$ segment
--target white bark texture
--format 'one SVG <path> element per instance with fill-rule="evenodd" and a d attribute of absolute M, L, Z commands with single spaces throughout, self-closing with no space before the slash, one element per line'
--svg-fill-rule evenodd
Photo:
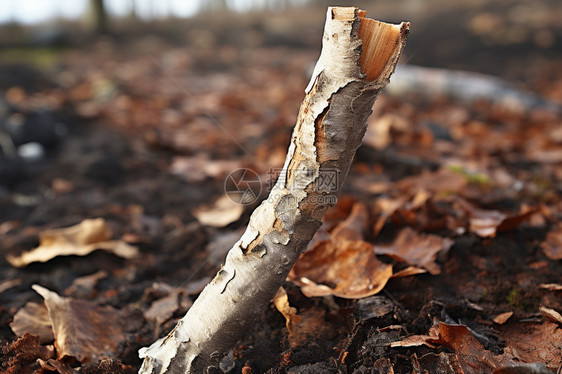
<path fill-rule="evenodd" d="M 299 113 L 283 169 L 268 198 L 254 211 L 244 234 L 228 253 L 225 264 L 168 336 L 141 350 L 140 354 L 144 361 L 139 373 L 203 373 L 215 371 L 224 353 L 233 346 L 272 298 L 319 227 L 324 213 L 333 203 L 348 172 L 352 160 L 366 129 L 366 122 L 378 93 L 389 81 L 408 34 L 409 24 L 391 25 L 364 18 L 366 12 L 352 8 L 328 8 L 323 41 L 323 47 Z"/>

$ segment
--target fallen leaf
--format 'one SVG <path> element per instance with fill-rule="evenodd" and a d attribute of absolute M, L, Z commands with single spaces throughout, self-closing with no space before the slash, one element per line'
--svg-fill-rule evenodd
<path fill-rule="evenodd" d="M 362 241 L 346 241 L 338 242 L 332 240 L 322 242 L 303 254 L 291 271 L 289 275 L 290 280 L 301 287 L 301 291 L 308 297 L 334 295 L 339 297 L 351 299 L 367 297 L 380 292 L 392 275 L 392 265 L 383 263 L 376 258 L 372 250 L 372 245 Z"/>
<path fill-rule="evenodd" d="M 109 228 L 103 219 L 99 218 L 97 219 L 86 219 L 77 225 L 61 229 L 46 230 L 39 234 L 40 246 L 24 253 L 22 253 L 18 256 L 7 255 L 7 259 L 10 264 L 16 267 L 24 267 L 33 262 L 46 262 L 58 256 L 66 256 L 73 255 L 84 256 L 96 250 L 106 250 L 118 256 L 126 258 L 132 258 L 138 255 L 138 249 L 120 240 L 110 240 L 111 232 Z"/>
<path fill-rule="evenodd" d="M 414 266 L 408 266 L 408 267 L 399 271 L 394 273 L 392 277 L 393 278 L 400 278 L 415 275 L 426 273 L 427 273 L 427 270 L 425 269 Z"/>
<path fill-rule="evenodd" d="M 391 342 L 389 346 L 393 348 L 402 347 L 411 347 L 425 345 L 432 348 L 436 347 L 427 341 L 431 337 L 427 335 L 413 335 L 403 339 L 400 341 Z"/>
<path fill-rule="evenodd" d="M 239 220 L 245 209 L 243 205 L 234 202 L 226 195 L 222 195 L 212 206 L 202 206 L 195 209 L 192 215 L 203 225 L 215 227 L 224 227 Z"/>
<path fill-rule="evenodd" d="M 286 322 L 286 326 L 289 332 L 289 340 L 291 341 L 293 334 L 295 324 L 298 324 L 303 318 L 297 314 L 297 308 L 291 307 L 288 300 L 288 296 L 284 288 L 280 287 L 273 299 L 273 302 L 276 308 L 285 318 Z"/>
<path fill-rule="evenodd" d="M 497 362 L 493 355 L 490 351 L 485 350 L 481 343 L 477 340 L 467 327 L 463 325 L 456 325 L 440 322 L 438 326 L 439 334 L 438 338 L 431 338 L 427 340 L 431 343 L 442 345 L 453 350 L 457 355 L 459 364 L 463 369 L 464 373 L 476 373 L 489 372 L 496 366 Z"/>
<path fill-rule="evenodd" d="M 542 284 L 538 287 L 541 289 L 543 289 L 551 291 L 562 291 L 562 284 L 552 283 L 548 283 L 550 284 Z"/>
<path fill-rule="evenodd" d="M 541 306 L 539 309 L 541 314 L 545 319 L 559 324 L 562 325 L 562 316 L 560 313 L 553 309 Z"/>
<path fill-rule="evenodd" d="M 470 231 L 481 237 L 494 237 L 499 232 L 508 231 L 512 230 L 522 223 L 530 219 L 535 212 L 534 210 L 530 209 L 514 215 L 509 216 L 497 210 L 487 210 L 478 208 L 466 201 L 461 199 L 457 199 L 456 204 L 469 215 Z"/>
<path fill-rule="evenodd" d="M 335 226 L 331 232 L 336 240 L 364 240 L 364 231 L 367 229 L 369 217 L 367 207 L 363 203 L 357 202 L 353 206 L 349 215 L 346 219 Z"/>
<path fill-rule="evenodd" d="M 44 304 L 40 304 L 33 302 L 27 302 L 14 316 L 13 320 L 10 324 L 11 329 L 17 336 L 21 337 L 27 332 L 28 332 L 39 337 L 42 344 L 52 342 L 54 339 L 51 322 L 49 318 L 48 311 Z"/>
<path fill-rule="evenodd" d="M 109 274 L 104 270 L 99 270 L 97 272 L 74 279 L 72 283 L 64 292 L 65 295 L 70 296 L 91 297 L 91 294 L 94 290 L 100 280 L 106 278 Z"/>
<path fill-rule="evenodd" d="M 441 270 L 435 261 L 439 253 L 444 251 L 448 251 L 454 242 L 448 238 L 444 238 L 434 235 L 429 235 L 419 234 L 411 228 L 407 227 L 402 229 L 392 244 L 387 246 L 378 245 L 374 246 L 374 253 L 378 255 L 386 255 L 409 264 L 427 269 L 433 275 L 439 274 Z"/>
<path fill-rule="evenodd" d="M 176 311 L 177 311 L 179 307 L 178 292 L 171 292 L 166 296 L 161 298 L 154 301 L 151 305 L 144 313 L 144 317 L 149 321 L 154 321 L 161 324 L 171 318 Z"/>
<path fill-rule="evenodd" d="M 539 362 L 544 364 L 550 369 L 556 371 L 562 364 L 562 357 L 560 345 L 562 341 L 562 330 L 558 324 L 547 321 L 541 324 L 527 323 L 511 323 L 496 327 L 500 337 L 505 342 L 504 355 L 509 355 L 519 362 L 528 363 L 534 363 Z"/>
<path fill-rule="evenodd" d="M 547 257 L 553 260 L 562 260 L 562 224 L 558 224 L 555 228 L 549 231 L 546 236 L 545 241 L 541 245 L 543 251 Z"/>
<path fill-rule="evenodd" d="M 178 156 L 173 159 L 170 168 L 170 173 L 177 175 L 188 182 L 201 182 L 208 178 L 218 179 L 219 178 L 223 178 L 234 170 L 240 168 L 242 162 L 235 160 L 210 160 L 205 154 L 200 156 L 191 156 L 193 157 Z"/>
<path fill-rule="evenodd" d="M 502 313 L 493 318 L 493 322 L 494 322 L 497 324 L 504 324 L 513 314 L 513 312 L 504 312 L 506 313 Z"/>
<path fill-rule="evenodd" d="M 91 302 L 61 297 L 56 293 L 38 285 L 33 285 L 32 288 L 44 298 L 44 302 L 47 308 L 53 331 L 57 358 L 74 357 L 81 363 L 89 362 L 116 355 L 119 343 L 123 338 L 122 326 L 126 320 L 126 317 L 121 316 L 118 311 L 109 306 L 99 306 Z"/>

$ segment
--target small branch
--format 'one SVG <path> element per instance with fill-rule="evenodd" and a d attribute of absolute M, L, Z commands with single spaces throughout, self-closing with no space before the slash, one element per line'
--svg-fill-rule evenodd
<path fill-rule="evenodd" d="M 203 373 L 216 366 L 224 352 L 231 348 L 272 298 L 319 227 L 325 211 L 334 204 L 366 128 L 366 122 L 378 93 L 387 85 L 404 45 L 409 29 L 409 24 L 391 25 L 365 18 L 365 11 L 352 7 L 328 8 L 321 55 L 317 63 L 298 116 L 283 169 L 268 198 L 253 213 L 246 231 L 229 252 L 222 268 L 170 334 L 139 353 L 145 359 L 139 373 Z"/>

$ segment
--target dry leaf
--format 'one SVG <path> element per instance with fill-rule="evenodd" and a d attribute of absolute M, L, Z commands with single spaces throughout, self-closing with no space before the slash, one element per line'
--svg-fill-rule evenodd
<path fill-rule="evenodd" d="M 562 316 L 560 313 L 553 309 L 541 306 L 539 309 L 541 314 L 545 319 L 562 325 Z"/>
<path fill-rule="evenodd" d="M 560 349 L 560 342 L 562 342 L 562 330 L 558 324 L 547 321 L 541 324 L 519 323 L 514 323 L 498 326 L 500 338 L 507 344 L 504 350 L 504 355 L 508 355 L 519 362 L 528 363 L 533 363 L 538 362 L 543 363 L 550 369 L 556 371 L 562 364 L 562 357 Z"/>
<path fill-rule="evenodd" d="M 392 265 L 383 263 L 376 258 L 372 250 L 372 245 L 362 241 L 348 241 L 336 242 L 332 240 L 322 242 L 303 254 L 291 271 L 289 275 L 290 280 L 301 287 L 301 291 L 308 297 L 334 295 L 339 297 L 352 299 L 370 296 L 380 292 L 392 275 Z"/>
<path fill-rule="evenodd" d="M 52 342 L 54 339 L 51 322 L 49 318 L 48 311 L 44 304 L 40 304 L 33 302 L 27 302 L 14 316 L 13 320 L 10 324 L 11 329 L 16 335 L 20 337 L 24 335 L 24 333 L 28 332 L 39 337 L 42 344 Z"/>
<path fill-rule="evenodd" d="M 51 322 L 58 359 L 66 357 L 74 357 L 82 363 L 94 361 L 103 358 L 115 356 L 118 346 L 123 337 L 122 326 L 126 318 L 121 316 L 118 311 L 109 306 L 99 306 L 91 302 L 61 297 L 56 293 L 37 285 L 31 287 L 43 297 Z"/>
<path fill-rule="evenodd" d="M 439 274 L 441 271 L 435 261 L 439 253 L 443 251 L 448 251 L 454 242 L 448 238 L 444 238 L 434 235 L 425 235 L 416 233 L 412 228 L 407 227 L 402 229 L 392 244 L 387 246 L 378 245 L 374 247 L 374 252 L 379 255 L 386 255 L 409 264 L 427 269 L 433 275 Z"/>
<path fill-rule="evenodd" d="M 428 339 L 430 343 L 443 345 L 453 350 L 456 354 L 460 365 L 463 369 L 465 373 L 477 373 L 490 372 L 496 366 L 497 362 L 493 355 L 490 351 L 485 350 L 481 343 L 477 340 L 467 327 L 463 325 L 453 325 L 440 322 L 438 327 L 439 329 L 439 337 Z"/>
<path fill-rule="evenodd" d="M 392 277 L 393 278 L 400 278 L 415 275 L 426 273 L 427 273 L 427 270 L 425 269 L 414 266 L 408 266 L 408 267 L 399 271 L 394 273 Z"/>
<path fill-rule="evenodd" d="M 336 225 L 331 232 L 337 241 L 345 240 L 364 240 L 364 232 L 368 226 L 368 221 L 369 217 L 367 207 L 362 203 L 358 202 L 353 205 L 350 215 L 345 220 Z"/>
<path fill-rule="evenodd" d="M 297 308 L 291 307 L 288 300 L 288 296 L 284 288 L 280 287 L 273 299 L 273 302 L 278 311 L 285 317 L 286 321 L 286 326 L 289 332 L 289 341 L 292 338 L 295 324 L 299 323 L 303 319 L 297 313 Z"/>
<path fill-rule="evenodd" d="M 111 231 L 103 219 L 100 218 L 96 219 L 86 219 L 77 225 L 61 229 L 46 230 L 39 234 L 40 245 L 36 248 L 22 253 L 18 256 L 7 255 L 7 259 L 14 267 L 24 267 L 33 262 L 46 262 L 58 256 L 64 256 L 73 255 L 84 256 L 96 250 L 106 250 L 118 256 L 126 258 L 132 258 L 138 255 L 138 249 L 120 240 L 110 240 L 111 236 Z"/>
<path fill-rule="evenodd" d="M 550 284 L 542 284 L 538 287 L 541 289 L 543 289 L 551 291 L 562 291 L 562 284 L 552 283 L 548 283 Z"/>
<path fill-rule="evenodd" d="M 227 195 L 223 195 L 211 206 L 202 206 L 195 209 L 192 215 L 203 225 L 215 227 L 224 227 L 239 220 L 244 211 L 244 206 L 233 202 Z"/>
<path fill-rule="evenodd" d="M 208 178 L 215 178 L 213 179 L 223 178 L 234 170 L 240 168 L 241 164 L 239 160 L 211 160 L 205 155 L 200 155 L 191 157 L 179 156 L 174 158 L 170 166 L 171 173 L 179 176 L 188 182 L 201 182 Z"/>
<path fill-rule="evenodd" d="M 498 324 L 504 324 L 513 314 L 513 312 L 504 312 L 506 313 L 502 313 L 493 318 L 493 321 Z"/>
<path fill-rule="evenodd" d="M 478 208 L 466 201 L 461 199 L 457 199 L 457 205 L 469 215 L 470 231 L 481 237 L 495 237 L 497 232 L 508 231 L 515 229 L 517 226 L 531 218 L 535 211 L 533 210 L 527 210 L 515 215 L 509 216 L 497 210 L 487 210 Z"/>
<path fill-rule="evenodd" d="M 547 233 L 545 241 L 541 244 L 544 254 L 549 258 L 553 260 L 562 260 L 562 224 L 558 224 L 556 227 Z"/>

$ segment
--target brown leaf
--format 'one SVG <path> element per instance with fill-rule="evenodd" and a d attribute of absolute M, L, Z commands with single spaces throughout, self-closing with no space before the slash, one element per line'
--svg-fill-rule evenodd
<path fill-rule="evenodd" d="M 427 270 L 425 269 L 414 266 L 408 266 L 408 267 L 399 271 L 394 273 L 392 277 L 393 278 L 400 278 L 415 275 L 426 273 L 427 273 Z"/>
<path fill-rule="evenodd" d="M 124 319 L 117 310 L 109 306 L 99 306 L 88 301 L 63 298 L 54 292 L 35 284 L 32 288 L 43 297 L 48 311 L 54 335 L 58 359 L 65 357 L 74 357 L 82 363 L 88 362 L 115 355 L 118 346 L 123 337 L 122 326 Z"/>
<path fill-rule="evenodd" d="M 21 337 L 27 332 L 40 337 L 41 344 L 52 342 L 54 339 L 51 322 L 49 318 L 48 311 L 44 304 L 40 304 L 33 302 L 27 302 L 14 316 L 13 320 L 10 324 L 11 329 L 16 335 Z"/>
<path fill-rule="evenodd" d="M 350 215 L 346 219 L 335 226 L 331 233 L 338 240 L 364 240 L 364 232 L 368 225 L 368 221 L 369 217 L 367 207 L 362 203 L 358 202 L 353 205 Z"/>
<path fill-rule="evenodd" d="M 497 210 L 487 210 L 478 208 L 466 201 L 461 199 L 457 199 L 457 205 L 469 215 L 470 231 L 481 237 L 495 237 L 497 232 L 509 231 L 515 229 L 517 226 L 531 218 L 535 211 L 531 209 L 528 209 L 518 214 L 509 216 Z"/>
<path fill-rule="evenodd" d="M 292 341 L 294 329 L 294 326 L 302 320 L 301 316 L 297 315 L 297 308 L 291 307 L 288 300 L 288 296 L 284 288 L 280 287 L 273 299 L 273 302 L 276 308 L 285 318 L 286 322 L 286 326 L 289 332 L 289 341 Z"/>
<path fill-rule="evenodd" d="M 502 313 L 493 318 L 493 321 L 498 324 L 504 324 L 513 314 L 513 312 L 504 312 L 506 313 Z"/>
<path fill-rule="evenodd" d="M 443 345 L 453 350 L 457 355 L 459 362 L 465 373 L 477 373 L 488 372 L 496 366 L 497 362 L 492 353 L 484 349 L 482 345 L 474 336 L 466 326 L 462 325 L 454 325 L 441 322 L 439 324 L 439 337 L 436 339 L 427 339 L 431 343 Z"/>
<path fill-rule="evenodd" d="M 215 227 L 224 227 L 239 220 L 245 209 L 243 205 L 234 202 L 226 195 L 222 195 L 212 206 L 202 206 L 195 209 L 192 215 L 203 225 Z"/>
<path fill-rule="evenodd" d="M 541 306 L 539 309 L 542 316 L 547 320 L 551 322 L 557 323 L 561 325 L 562 325 L 562 316 L 560 313 L 553 309 Z"/>
<path fill-rule="evenodd" d="M 171 173 L 179 176 L 188 182 L 201 182 L 208 178 L 215 178 L 213 179 L 223 178 L 231 172 L 241 167 L 241 162 L 237 160 L 210 160 L 206 155 L 200 155 L 191 157 L 179 156 L 174 158 L 170 166 Z"/>
<path fill-rule="evenodd" d="M 289 275 L 290 280 L 301 287 L 301 291 L 308 297 L 332 295 L 350 299 L 367 297 L 379 293 L 392 275 L 392 265 L 377 260 L 372 250 L 372 245 L 362 241 L 347 241 L 337 242 L 333 240 L 322 242 L 303 254 L 291 271 Z"/>
<path fill-rule="evenodd" d="M 46 230 L 39 234 L 40 245 L 36 248 L 22 253 L 18 256 L 7 255 L 7 259 L 14 267 L 24 267 L 33 262 L 46 262 L 58 256 L 64 256 L 73 255 L 84 256 L 96 250 L 105 250 L 125 258 L 132 258 L 138 255 L 138 251 L 136 247 L 131 246 L 123 241 L 119 240 L 110 240 L 111 236 L 111 231 L 103 219 L 100 218 L 96 219 L 86 219 L 77 225 L 61 229 Z"/>
<path fill-rule="evenodd" d="M 439 274 L 441 271 L 435 261 L 439 253 L 443 251 L 448 251 L 454 242 L 448 238 L 444 238 L 434 235 L 425 235 L 416 233 L 412 228 L 407 227 L 402 229 L 392 244 L 388 246 L 378 245 L 374 247 L 374 252 L 379 255 L 386 255 L 409 264 L 427 269 L 433 275 Z"/>
<path fill-rule="evenodd" d="M 541 244 L 543 251 L 547 257 L 553 260 L 562 260 L 562 224 L 558 224 L 556 227 L 547 233 L 545 241 Z"/>
<path fill-rule="evenodd" d="M 514 323 L 498 326 L 500 338 L 507 344 L 504 350 L 504 355 L 509 355 L 519 362 L 528 363 L 533 363 L 538 362 L 543 363 L 550 369 L 556 371 L 562 364 L 562 356 L 560 350 L 560 342 L 562 342 L 562 330 L 558 324 L 547 321 L 541 324 L 519 323 Z"/>

